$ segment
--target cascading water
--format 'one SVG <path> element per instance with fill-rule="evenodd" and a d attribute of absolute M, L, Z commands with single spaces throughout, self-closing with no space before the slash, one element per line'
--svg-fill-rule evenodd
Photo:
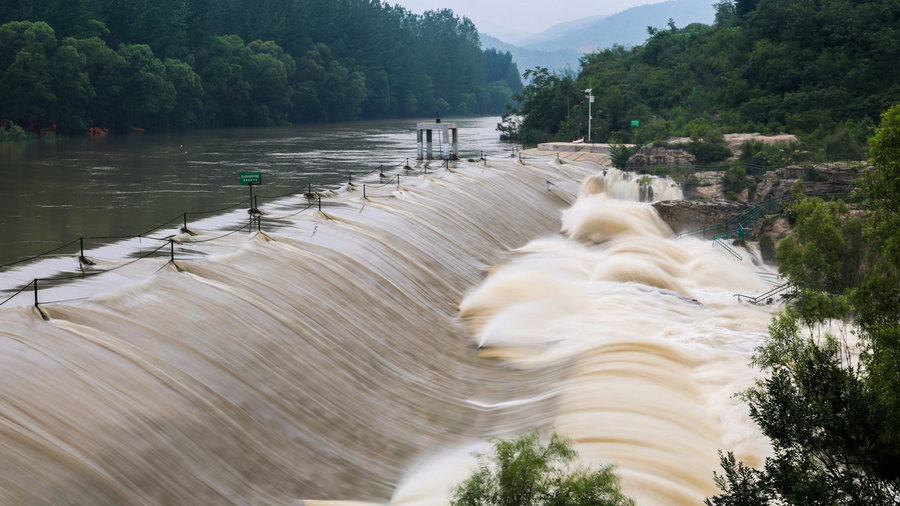
<path fill-rule="evenodd" d="M 471 448 L 482 448 L 486 437 L 554 428 L 574 438 L 584 460 L 616 463 L 626 491 L 643 503 L 695 503 L 711 491 L 717 448 L 735 449 L 744 460 L 758 459 L 766 450 L 731 394 L 751 380 L 746 358 L 765 330 L 768 311 L 738 304 L 730 293 L 765 289 L 748 260 L 742 265 L 697 240 L 671 241 L 671 233 L 648 205 L 615 199 L 640 199 L 640 184 L 617 171 L 572 163 L 491 161 L 489 166 L 468 164 L 377 188 L 370 180 L 366 199 L 357 185 L 338 192 L 324 212 L 270 212 L 278 230 L 198 245 L 209 257 L 146 268 L 121 271 L 87 288 L 128 284 L 80 304 L 0 309 L 0 447 L 0 502 L 99 504 L 149 503 L 292 503 L 302 499 L 361 500 L 402 504 L 447 503 L 450 486 L 468 473 Z M 681 197 L 669 181 L 653 180 L 655 199 Z"/>

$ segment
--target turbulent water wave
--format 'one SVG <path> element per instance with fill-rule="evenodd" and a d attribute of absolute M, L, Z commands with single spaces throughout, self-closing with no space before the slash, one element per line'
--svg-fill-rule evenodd
<path fill-rule="evenodd" d="M 750 384 L 753 376 L 746 362 L 765 332 L 770 310 L 740 305 L 731 295 L 737 291 L 765 291 L 752 259 L 740 264 L 699 240 L 672 240 L 673 233 L 648 204 L 612 199 L 598 175 L 585 181 L 578 200 L 562 214 L 563 237 L 537 240 L 517 250 L 517 255 L 469 293 L 461 305 L 461 313 L 482 350 L 482 355 L 536 368 L 568 359 L 573 363 L 561 385 L 561 401 L 555 406 L 553 427 L 575 439 L 576 447 L 586 462 L 615 463 L 625 491 L 643 504 L 696 504 L 716 492 L 711 477 L 718 464 L 717 449 L 731 449 L 747 462 L 759 462 L 768 449 L 747 418 L 744 405 L 731 395 Z"/>
<path fill-rule="evenodd" d="M 639 200 L 642 185 L 620 172 L 576 163 L 492 161 L 486 165 L 463 163 L 393 185 L 370 181 L 365 199 L 357 183 L 331 196 L 325 211 L 272 211 L 278 229 L 196 245 L 208 257 L 122 271 L 100 283 L 106 293 L 79 304 L 0 310 L 0 503 L 134 504 L 139 503 L 289 503 L 318 499 L 424 504 L 446 504 L 450 485 L 468 473 L 472 449 L 483 449 L 486 437 L 553 428 L 573 437 L 586 460 L 616 463 L 628 493 L 650 503 L 695 502 L 710 491 L 717 448 L 734 448 L 746 459 L 765 451 L 731 394 L 749 379 L 746 357 L 765 328 L 767 312 L 738 305 L 729 293 L 762 288 L 749 264 L 740 264 L 697 240 L 676 241 L 648 205 L 619 199 Z M 669 181 L 653 180 L 655 199 L 681 196 Z"/>

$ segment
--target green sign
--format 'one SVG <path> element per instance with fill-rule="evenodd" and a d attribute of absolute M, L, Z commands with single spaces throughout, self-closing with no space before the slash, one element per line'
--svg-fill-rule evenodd
<path fill-rule="evenodd" d="M 261 185 L 261 172 L 240 172 L 240 185 Z"/>
<path fill-rule="evenodd" d="M 631 126 L 634 127 L 639 127 L 639 120 L 631 120 Z"/>

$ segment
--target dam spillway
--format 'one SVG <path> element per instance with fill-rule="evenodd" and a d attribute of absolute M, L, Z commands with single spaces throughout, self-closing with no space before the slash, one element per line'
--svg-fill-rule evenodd
<path fill-rule="evenodd" d="M 555 428 L 572 437 L 586 460 L 616 463 L 626 491 L 645 503 L 695 503 L 711 491 L 717 448 L 735 449 L 748 460 L 765 451 L 732 393 L 752 377 L 744 366 L 768 319 L 768 310 L 742 306 L 731 299 L 729 291 L 765 288 L 748 263 L 735 263 L 698 240 L 671 241 L 671 233 L 647 204 L 638 203 L 639 185 L 622 173 L 592 164 L 499 161 L 464 163 L 398 184 L 373 182 L 365 199 L 357 185 L 343 188 L 323 212 L 274 212 L 267 218 L 280 222 L 274 231 L 232 237 L 211 245 L 207 258 L 180 261 L 136 274 L 128 284 L 76 305 L 43 305 L 43 317 L 32 306 L 0 310 L 0 358 L 3 362 L 0 502 L 99 504 L 174 503 L 290 503 L 307 498 L 412 503 L 422 498 L 415 475 L 438 481 L 447 470 L 428 467 L 429 456 L 498 435 Z M 669 181 L 656 180 L 656 197 L 679 196 Z M 446 502 L 447 494 L 431 489 L 433 502 Z"/>

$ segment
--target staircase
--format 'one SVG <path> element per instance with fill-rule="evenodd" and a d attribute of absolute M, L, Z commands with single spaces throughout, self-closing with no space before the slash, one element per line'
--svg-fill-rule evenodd
<path fill-rule="evenodd" d="M 762 302 L 767 304 L 772 303 L 777 296 L 786 301 L 796 297 L 796 288 L 789 282 L 785 282 L 760 295 L 754 296 L 743 294 L 733 294 L 740 301 L 746 300 L 754 304 L 758 304 Z"/>

